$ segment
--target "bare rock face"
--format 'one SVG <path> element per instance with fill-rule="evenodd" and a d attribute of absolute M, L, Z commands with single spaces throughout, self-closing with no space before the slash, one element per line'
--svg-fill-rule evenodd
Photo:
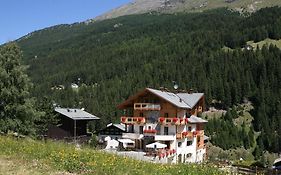
<path fill-rule="evenodd" d="M 235 10 L 240 9 L 237 11 L 242 11 L 253 12 L 261 8 L 270 6 L 274 6 L 278 5 L 281 6 L 281 0 L 134 0 L 134 1 L 118 8 L 112 10 L 102 15 L 97 17 L 93 20 L 101 20 L 119 17 L 120 16 L 135 14 L 140 14 L 152 12 L 170 13 L 179 12 L 186 11 L 184 12 L 197 11 L 201 11 L 221 7 L 227 7 Z"/>
<path fill-rule="evenodd" d="M 107 13 L 103 15 L 97 17 L 96 20 L 110 19 L 111 18 L 127 15 L 133 14 L 137 14 L 146 13 L 150 11 L 155 11 L 164 4 L 166 0 L 134 0 L 136 1 L 127 4 L 118 8 L 114 9 Z"/>
<path fill-rule="evenodd" d="M 145 13 L 158 11 L 159 12 L 171 9 L 171 8 L 175 7 L 179 4 L 181 4 L 186 3 L 184 2 L 189 0 L 134 0 L 134 1 L 118 8 L 112 10 L 107 13 L 102 15 L 95 18 L 97 20 L 101 20 L 113 18 L 126 15 L 136 14 L 140 14 Z"/>

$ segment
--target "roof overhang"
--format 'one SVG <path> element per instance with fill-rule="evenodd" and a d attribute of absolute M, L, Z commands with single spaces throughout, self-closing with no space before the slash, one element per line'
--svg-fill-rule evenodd
<path fill-rule="evenodd" d="M 55 108 L 55 111 L 66 117 L 67 117 L 73 120 L 96 120 L 101 119 L 83 110 L 79 109 L 62 108 Z"/>
<path fill-rule="evenodd" d="M 133 107 L 134 100 L 142 96 L 148 95 L 146 94 L 151 94 L 159 98 L 160 99 L 165 101 L 178 108 L 187 109 L 191 109 L 191 107 L 182 100 L 177 94 L 170 92 L 161 91 L 161 94 L 162 93 L 168 94 L 173 94 L 175 96 L 176 100 L 175 99 L 171 100 L 169 100 L 164 97 L 160 95 L 159 94 L 160 91 L 158 90 L 151 89 L 149 88 L 145 88 L 145 89 L 136 93 L 135 95 L 131 96 L 125 101 L 117 106 L 118 109 L 124 109 L 128 107 Z M 179 105 L 179 103 L 181 103 L 184 105 Z"/>
<path fill-rule="evenodd" d="M 118 109 L 123 109 L 131 105 L 132 102 L 136 99 L 141 96 L 143 96 L 147 93 L 149 93 L 148 89 L 144 89 L 144 90 L 137 92 L 135 95 L 131 96 L 126 100 L 117 106 Z"/>

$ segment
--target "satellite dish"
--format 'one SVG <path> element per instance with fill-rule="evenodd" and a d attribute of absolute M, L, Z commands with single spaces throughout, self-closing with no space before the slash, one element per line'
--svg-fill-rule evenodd
<path fill-rule="evenodd" d="M 176 84 L 174 84 L 174 89 L 177 90 L 179 86 Z"/>

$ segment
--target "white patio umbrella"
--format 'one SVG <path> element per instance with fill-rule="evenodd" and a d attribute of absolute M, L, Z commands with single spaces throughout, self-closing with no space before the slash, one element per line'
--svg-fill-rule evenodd
<path fill-rule="evenodd" d="M 168 145 L 157 142 L 156 142 L 146 145 L 146 148 L 156 148 L 157 149 L 166 148 L 167 146 Z"/>

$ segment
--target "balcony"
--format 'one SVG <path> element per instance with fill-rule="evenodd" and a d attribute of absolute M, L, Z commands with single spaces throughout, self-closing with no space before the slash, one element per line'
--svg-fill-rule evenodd
<path fill-rule="evenodd" d="M 145 124 L 146 122 L 146 121 L 145 117 L 130 117 L 122 116 L 121 119 L 121 123 L 130 125 L 137 124 Z"/>
<path fill-rule="evenodd" d="M 152 136 L 156 135 L 157 131 L 156 129 L 145 129 L 143 132 L 145 136 Z"/>
<path fill-rule="evenodd" d="M 195 136 L 204 136 L 204 130 L 196 130 L 198 131 L 194 131 L 193 134 Z"/>
<path fill-rule="evenodd" d="M 181 133 L 177 133 L 176 135 L 176 139 L 183 139 L 183 134 Z"/>
<path fill-rule="evenodd" d="M 155 141 L 171 141 L 175 140 L 175 135 L 155 135 Z"/>
<path fill-rule="evenodd" d="M 142 134 L 132 133 L 122 133 L 122 138 L 133 139 L 133 140 L 138 139 L 142 139 L 143 135 Z"/>
<path fill-rule="evenodd" d="M 159 152 L 158 151 L 158 155 L 159 159 L 167 157 L 175 156 L 176 154 L 176 150 L 174 149 L 170 150 L 163 150 Z"/>
<path fill-rule="evenodd" d="M 159 110 L 157 111 L 161 110 L 161 108 L 160 104 L 146 103 L 134 103 L 134 110 Z"/>
<path fill-rule="evenodd" d="M 184 131 L 186 132 L 178 133 L 176 134 L 176 138 L 179 139 L 189 138 L 190 139 L 194 136 L 196 136 L 193 134 L 197 134 L 195 132 L 197 131 L 193 132 L 189 131 Z"/>
<path fill-rule="evenodd" d="M 188 119 L 186 118 L 176 118 L 178 117 L 170 118 L 160 117 L 158 120 L 159 123 L 165 125 L 186 125 L 188 123 Z"/>

